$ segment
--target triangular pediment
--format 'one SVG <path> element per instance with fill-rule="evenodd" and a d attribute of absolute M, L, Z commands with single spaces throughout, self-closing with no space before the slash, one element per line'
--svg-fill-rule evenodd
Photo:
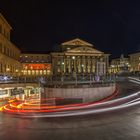
<path fill-rule="evenodd" d="M 102 54 L 104 53 L 100 51 L 90 47 L 79 47 L 65 51 L 68 53 L 89 53 L 98 54 Z"/>
<path fill-rule="evenodd" d="M 93 46 L 93 44 L 91 44 L 85 41 L 78 38 L 74 39 L 63 43 L 60 45 L 65 46 Z"/>

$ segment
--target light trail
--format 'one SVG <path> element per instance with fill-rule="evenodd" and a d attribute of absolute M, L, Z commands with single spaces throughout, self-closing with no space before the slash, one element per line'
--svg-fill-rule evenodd
<path fill-rule="evenodd" d="M 53 112 L 71 110 L 83 109 L 89 106 L 90 105 L 94 105 L 111 99 L 115 96 L 117 95 L 118 91 L 118 89 L 116 89 L 114 93 L 110 96 L 101 100 L 93 102 L 87 103 L 75 104 L 67 105 L 59 106 L 61 105 L 55 106 L 49 106 L 44 104 L 42 105 L 43 104 L 40 105 L 36 100 L 32 101 L 34 100 L 23 102 L 22 102 L 19 100 L 14 101 L 14 100 L 8 102 L 10 103 L 6 105 L 0 109 L 4 111 L 5 112 L 16 113 L 20 114 L 18 113 L 34 113 Z M 64 100 L 61 98 L 56 98 L 59 99 Z M 48 100 L 47 98 L 46 102 Z"/>
<path fill-rule="evenodd" d="M 52 105 L 53 106 L 49 106 L 46 104 L 42 104 L 40 105 L 38 100 L 31 100 L 24 102 L 23 102 L 19 100 L 13 101 L 9 101 L 9 104 L 7 104 L 4 106 L 0 108 L 0 110 L 6 113 L 8 113 L 21 117 L 33 118 L 56 117 L 61 117 L 74 116 L 83 115 L 96 114 L 103 113 L 107 112 L 120 110 L 135 106 L 140 105 L 140 92 L 133 93 L 133 94 L 128 96 L 113 100 L 110 101 L 110 98 L 111 99 L 118 94 L 118 89 L 116 89 L 114 93 L 110 96 L 106 98 L 99 101 L 86 103 L 79 104 L 63 105 L 56 106 Z M 130 82 L 135 82 L 138 84 L 140 84 L 140 80 L 132 78 L 131 78 Z M 60 100 L 63 100 L 61 97 Z"/>

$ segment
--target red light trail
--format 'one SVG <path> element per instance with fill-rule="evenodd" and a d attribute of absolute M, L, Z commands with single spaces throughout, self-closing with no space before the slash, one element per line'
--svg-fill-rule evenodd
<path fill-rule="evenodd" d="M 9 103 L 1 107 L 0 110 L 1 111 L 8 113 L 18 114 L 27 113 L 43 113 L 58 112 L 74 110 L 83 109 L 87 107 L 87 106 L 94 105 L 107 101 L 111 99 L 117 95 L 118 93 L 118 89 L 116 88 L 115 92 L 110 96 L 108 96 L 108 97 L 101 100 L 96 101 L 92 102 L 76 104 L 62 105 L 49 105 L 46 103 L 47 104 L 42 104 L 41 105 L 40 100 L 32 100 L 26 101 L 16 100 L 18 99 L 14 100 L 10 100 L 8 101 Z M 41 99 L 44 101 L 46 100 L 46 102 L 50 100 L 55 100 L 53 99 Z M 56 100 L 63 100 L 63 98 L 56 98 Z"/>

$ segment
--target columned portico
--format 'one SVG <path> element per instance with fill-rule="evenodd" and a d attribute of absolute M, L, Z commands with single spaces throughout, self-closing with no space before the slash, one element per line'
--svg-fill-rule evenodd
<path fill-rule="evenodd" d="M 80 74 L 87 73 L 85 74 L 91 73 L 95 74 L 102 75 L 106 74 L 108 65 L 108 57 L 109 55 L 97 50 L 93 48 L 94 46 L 80 39 L 74 39 L 74 40 L 66 42 L 61 44 L 62 52 L 59 52 L 51 53 L 52 56 L 53 72 L 54 75 L 65 74 L 70 74 L 75 73 Z M 78 46 L 77 44 L 78 42 Z"/>

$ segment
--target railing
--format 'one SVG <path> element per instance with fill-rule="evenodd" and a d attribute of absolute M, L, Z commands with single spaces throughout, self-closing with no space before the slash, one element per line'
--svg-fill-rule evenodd
<path fill-rule="evenodd" d="M 105 86 L 110 84 L 115 83 L 116 78 L 115 75 L 106 75 L 100 76 L 93 74 L 78 74 L 70 75 L 66 74 L 68 75 L 59 75 L 44 77 L 16 77 L 10 80 L 6 81 L 0 81 L 0 83 L 39 83 L 37 84 L 49 87 L 65 87 L 72 86 L 81 87 L 81 85 L 87 85 L 91 87 L 94 86 Z"/>
<path fill-rule="evenodd" d="M 45 84 L 43 84 L 47 87 L 71 87 L 69 86 L 74 87 L 83 87 L 83 85 L 90 87 L 97 86 L 107 86 L 111 84 L 115 83 L 115 77 L 110 75 L 103 76 L 99 76 L 91 74 L 87 74 L 85 75 L 74 75 L 76 76 L 70 75 L 59 75 L 50 77 L 45 79 Z"/>

